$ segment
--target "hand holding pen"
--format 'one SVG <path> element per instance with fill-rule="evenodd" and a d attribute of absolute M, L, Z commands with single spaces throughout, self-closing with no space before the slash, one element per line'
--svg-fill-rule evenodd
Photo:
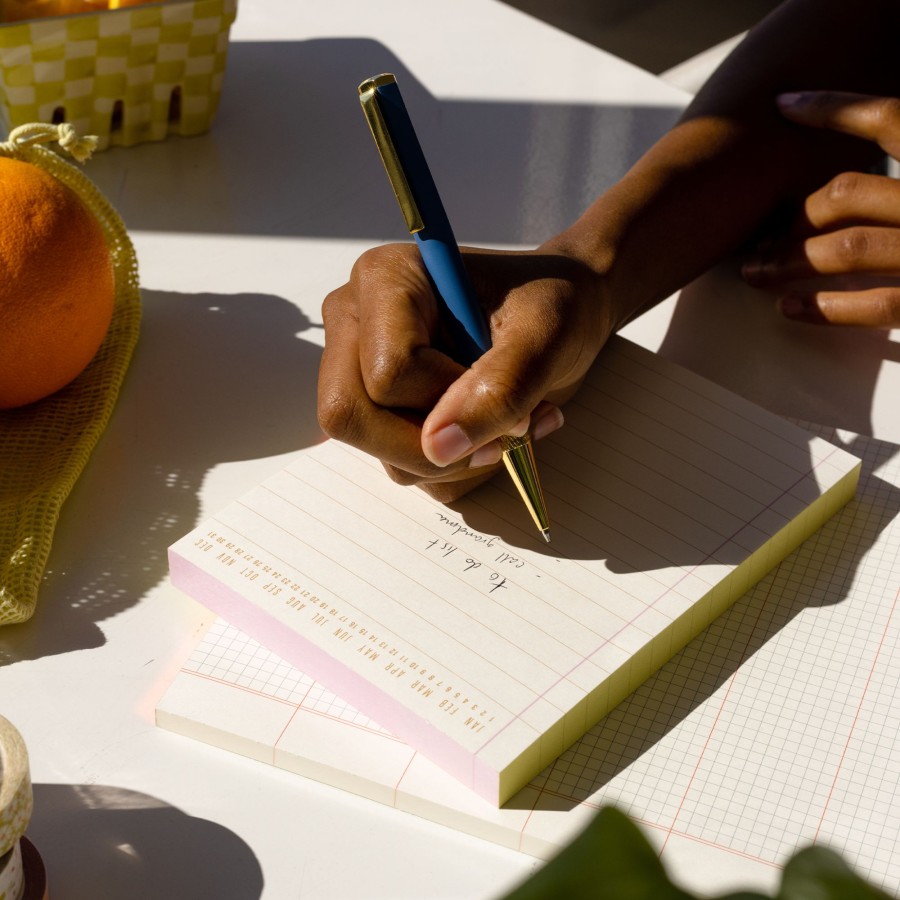
<path fill-rule="evenodd" d="M 395 481 L 421 486 L 438 499 L 449 503 L 493 475 L 501 459 L 500 436 L 525 433 L 529 422 L 531 437 L 537 441 L 563 424 L 558 406 L 572 396 L 613 326 L 600 277 L 559 246 L 549 243 L 533 251 L 462 250 L 465 266 L 491 326 L 492 347 L 468 367 L 450 355 L 438 301 L 421 254 L 413 243 L 383 246 L 367 251 L 355 264 L 348 283 L 330 294 L 322 307 L 327 339 L 319 378 L 319 418 L 326 433 L 377 456 Z"/>
<path fill-rule="evenodd" d="M 441 323 L 450 354 L 463 365 L 470 366 L 492 347 L 490 329 L 464 264 L 444 208 L 393 74 L 384 74 L 363 82 L 359 88 L 360 101 L 402 213 L 418 247 L 437 301 Z M 527 424 L 523 421 L 515 433 L 505 434 L 499 439 L 504 463 L 521 498 L 545 541 L 550 542 L 550 524 Z M 455 422 L 435 434 L 433 439 L 452 455 L 471 449 L 467 436 Z"/>

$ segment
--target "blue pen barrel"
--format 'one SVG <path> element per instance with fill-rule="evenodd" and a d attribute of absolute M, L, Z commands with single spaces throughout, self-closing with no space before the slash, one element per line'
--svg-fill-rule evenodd
<path fill-rule="evenodd" d="M 391 135 L 395 149 L 421 217 L 424 227 L 414 235 L 435 291 L 446 307 L 446 324 L 453 345 L 453 354 L 463 365 L 469 365 L 491 347 L 490 331 L 462 261 L 454 235 L 420 144 L 396 82 L 378 86 L 379 108 Z"/>
<path fill-rule="evenodd" d="M 456 245 L 429 236 L 430 228 L 414 235 L 435 292 L 446 307 L 445 322 L 453 348 L 453 357 L 468 367 L 491 346 L 490 334 L 459 252 Z"/>

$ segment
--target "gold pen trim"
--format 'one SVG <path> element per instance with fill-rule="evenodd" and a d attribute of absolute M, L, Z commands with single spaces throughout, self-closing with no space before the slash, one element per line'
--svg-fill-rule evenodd
<path fill-rule="evenodd" d="M 386 73 L 365 80 L 359 86 L 359 99 L 408 229 L 411 235 L 425 228 L 423 221 L 381 110 L 376 91 L 379 86 L 395 83 L 396 79 L 392 74 Z"/>
<path fill-rule="evenodd" d="M 550 525 L 542 489 L 537 473 L 537 468 L 530 436 L 526 434 L 521 437 L 503 436 L 499 439 L 503 452 L 503 461 L 521 497 L 545 540 L 550 543 Z"/>

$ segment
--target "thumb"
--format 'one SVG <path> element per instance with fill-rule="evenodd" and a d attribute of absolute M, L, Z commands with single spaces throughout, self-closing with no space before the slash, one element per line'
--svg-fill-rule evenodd
<path fill-rule="evenodd" d="M 509 344 L 505 346 L 496 345 L 481 357 L 446 390 L 424 422 L 422 428 L 422 447 L 424 455 L 434 464 L 443 467 L 466 456 L 503 435 L 522 435 L 528 430 L 530 415 L 548 391 L 548 382 L 541 371 L 532 367 L 527 354 Z"/>

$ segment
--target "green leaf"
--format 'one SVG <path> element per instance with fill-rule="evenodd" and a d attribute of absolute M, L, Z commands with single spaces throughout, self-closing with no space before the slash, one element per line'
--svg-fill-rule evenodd
<path fill-rule="evenodd" d="M 889 895 L 865 881 L 850 868 L 837 853 L 825 847 L 813 846 L 801 850 L 788 861 L 783 872 L 781 886 L 775 900 L 891 900 Z"/>
<path fill-rule="evenodd" d="M 507 896 L 506 900 L 646 900 L 692 900 L 692 896 L 674 885 L 669 879 L 657 854 L 636 825 L 623 812 L 611 807 L 604 807 L 576 839 L 529 879 Z"/>
<path fill-rule="evenodd" d="M 709 898 L 709 900 L 773 900 L 766 895 L 761 894 L 755 891 L 747 890 L 736 891 L 725 895 L 718 895 L 713 898 Z"/>
<path fill-rule="evenodd" d="M 699 900 L 696 896 L 674 885 L 655 851 L 638 827 L 622 812 L 612 807 L 604 807 L 573 842 L 507 896 L 505 900 L 664 900 Z M 864 880 L 851 869 L 837 853 L 824 847 L 814 846 L 802 850 L 788 861 L 783 871 L 781 885 L 773 900 L 893 900 L 890 896 Z M 717 896 L 708 900 L 766 900 L 766 896 L 755 891 L 745 890 Z"/>

